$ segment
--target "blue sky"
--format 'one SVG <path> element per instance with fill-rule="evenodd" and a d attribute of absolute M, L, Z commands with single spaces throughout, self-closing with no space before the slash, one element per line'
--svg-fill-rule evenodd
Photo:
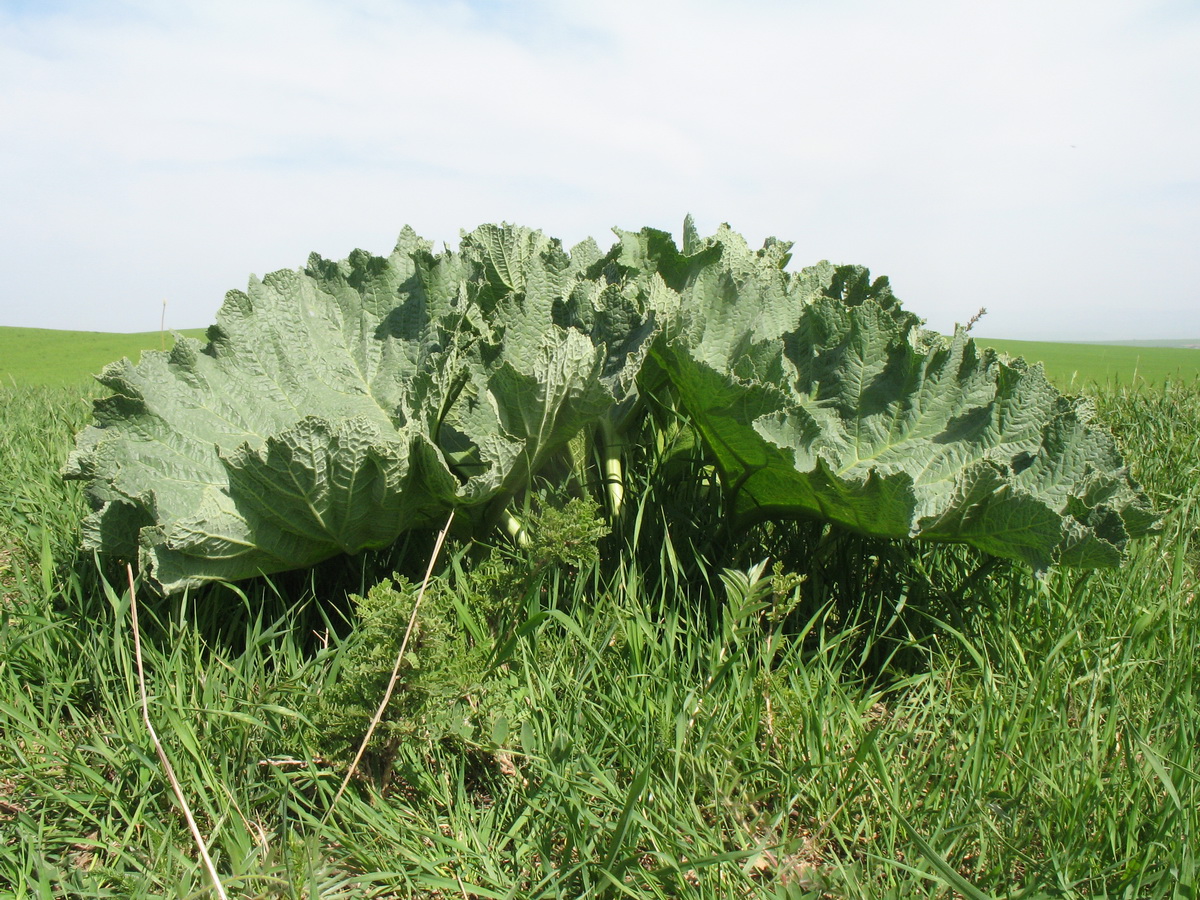
<path fill-rule="evenodd" d="M 381 0 L 119 0 L 0 2 L 0 265 L 0 325 L 124 331 L 155 330 L 165 298 L 168 327 L 201 327 L 211 322 L 225 292 L 271 270 L 301 266 L 311 250 L 338 259 L 356 247 L 386 254 L 404 224 L 441 243 L 487 220 L 519 222 L 574 242 L 590 234 L 605 244 L 610 228 L 660 227 L 677 234 L 689 211 L 705 232 L 726 221 L 756 244 L 769 235 L 795 241 L 794 262 L 855 262 L 889 276 L 907 306 L 941 331 L 987 307 L 980 334 L 1029 340 L 1200 337 L 1200 4 L 1105 0 L 966 4 L 952 0 L 800 0 L 385 2 Z"/>

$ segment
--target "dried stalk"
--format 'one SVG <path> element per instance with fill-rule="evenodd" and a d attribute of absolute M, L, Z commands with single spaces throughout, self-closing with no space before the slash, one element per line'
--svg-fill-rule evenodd
<path fill-rule="evenodd" d="M 176 775 L 150 719 L 143 667 L 136 595 L 132 565 L 127 563 L 130 594 L 132 625 L 141 704 L 144 723 L 150 735 L 160 761 L 177 800 L 183 811 L 192 835 L 216 893 L 221 900 L 229 900 L 207 849 L 207 845 L 183 793 Z"/>
<path fill-rule="evenodd" d="M 390 700 L 397 682 L 409 641 L 417 620 L 418 611 L 424 596 L 437 559 L 454 517 L 452 510 L 436 540 L 425 575 L 420 587 L 385 693 L 354 758 L 321 822 L 326 821 L 349 785 L 365 752 L 370 740 L 382 717 Z"/>

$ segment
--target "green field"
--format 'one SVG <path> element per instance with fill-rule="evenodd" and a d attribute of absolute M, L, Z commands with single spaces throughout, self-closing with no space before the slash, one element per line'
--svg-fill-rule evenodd
<path fill-rule="evenodd" d="M 1169 380 L 1191 381 L 1200 374 L 1200 349 L 1181 347 L 1020 341 L 985 338 L 976 338 L 979 344 L 1034 362 L 1043 361 L 1048 377 L 1061 389 L 1077 392 L 1092 385 L 1160 385 Z"/>
<path fill-rule="evenodd" d="M 1134 347 L 1150 347 L 1192 349 L 1200 349 L 1200 338 L 1184 338 L 1178 339 L 1134 340 L 1115 340 L 1095 341 L 1073 342 L 1076 343 L 1087 343 Z"/>
<path fill-rule="evenodd" d="M 979 344 L 1031 361 L 1042 361 L 1051 380 L 1063 390 L 1078 391 L 1092 385 L 1160 385 L 1169 380 L 1190 380 L 1200 375 L 1200 349 L 1184 347 L 1015 341 L 978 337 Z M 142 350 L 170 347 L 172 333 L 153 332 L 126 334 L 4 327 L 0 325 L 0 383 L 46 386 L 64 386 L 83 382 L 108 363 L 128 356 L 135 361 Z M 189 337 L 204 339 L 205 329 L 182 330 Z"/>
<path fill-rule="evenodd" d="M 73 331 L 0 326 L 0 383 L 49 386 L 63 386 L 82 382 L 111 362 L 127 357 L 136 361 L 142 350 L 170 348 L 173 339 L 171 332 L 117 333 Z M 189 337 L 204 338 L 205 329 L 191 329 L 180 332 Z"/>

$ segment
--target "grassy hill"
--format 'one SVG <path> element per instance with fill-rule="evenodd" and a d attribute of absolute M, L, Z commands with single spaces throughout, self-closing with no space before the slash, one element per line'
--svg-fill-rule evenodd
<path fill-rule="evenodd" d="M 169 348 L 174 340 L 171 333 L 151 332 L 127 334 L 10 327 L 0 326 L 0 383 L 45 386 L 63 386 L 83 382 L 111 362 L 126 357 L 136 360 L 143 350 Z M 185 336 L 203 338 L 205 329 L 181 330 Z"/>
<path fill-rule="evenodd" d="M 1200 349 L 1200 338 L 1183 338 L 1178 339 L 1134 340 L 1115 340 L 1076 342 L 1077 343 L 1085 343 L 1137 347 L 1172 347 L 1177 348 Z"/>

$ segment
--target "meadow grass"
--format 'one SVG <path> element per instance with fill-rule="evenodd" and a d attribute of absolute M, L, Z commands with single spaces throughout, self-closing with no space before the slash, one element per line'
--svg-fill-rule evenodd
<path fill-rule="evenodd" d="M 537 518 L 532 549 L 450 546 L 421 611 L 399 691 L 350 791 L 330 804 L 382 690 L 430 550 L 430 537 L 297 573 L 167 600 L 138 595 L 152 716 L 231 897 L 765 897 L 769 898 L 1046 897 L 1194 898 L 1200 874 L 1200 721 L 1194 656 L 1200 629 L 1195 593 L 1200 496 L 1200 382 L 1163 388 L 1099 391 L 1095 398 L 1164 515 L 1162 532 L 1135 545 L 1124 568 L 1097 572 L 1054 571 L 1043 579 L 962 549 L 875 542 L 808 523 L 771 525 L 735 541 L 720 527 L 720 497 L 703 466 L 652 452 L 631 461 L 630 509 L 605 535 L 584 505 Z M 212 892 L 141 718 L 124 569 L 76 551 L 84 496 L 56 475 L 89 407 L 80 389 L 0 387 L 0 884 L 19 897 L 209 897 Z"/>
<path fill-rule="evenodd" d="M 979 344 L 1031 362 L 1043 362 L 1048 378 L 1063 391 L 1078 393 L 1098 387 L 1117 388 L 1141 385 L 1160 386 L 1169 381 L 1190 382 L 1200 376 L 1200 349 L 1187 347 L 1039 342 L 976 338 Z"/>
<path fill-rule="evenodd" d="M 173 345 L 173 333 L 160 331 L 126 334 L 9 327 L 0 325 L 0 383 L 11 385 L 31 385 L 61 387 L 77 385 L 88 376 L 98 373 L 108 363 L 127 357 L 136 362 L 142 351 L 168 349 Z M 205 334 L 204 328 L 180 331 L 186 336 L 202 339 Z"/>

